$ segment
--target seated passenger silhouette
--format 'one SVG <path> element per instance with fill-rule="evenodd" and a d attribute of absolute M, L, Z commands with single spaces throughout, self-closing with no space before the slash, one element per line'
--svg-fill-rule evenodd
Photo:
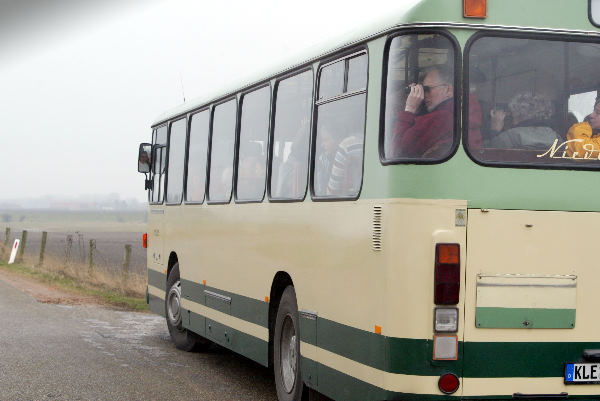
<path fill-rule="evenodd" d="M 331 196 L 349 197 L 358 195 L 362 179 L 362 167 L 363 141 L 360 135 L 352 135 L 343 139 L 338 146 L 335 152 L 334 161 L 327 186 L 327 194 Z"/>
<path fill-rule="evenodd" d="M 551 127 L 552 107 L 551 102 L 541 95 L 534 95 L 530 93 L 519 93 L 510 100 L 508 105 L 509 113 L 502 110 L 490 110 L 491 119 L 489 135 L 484 140 L 485 147 L 492 148 L 517 149 L 548 149 L 559 136 Z M 512 126 L 507 128 L 506 118 L 510 112 L 512 119 Z"/>
<path fill-rule="evenodd" d="M 593 112 L 588 116 L 584 122 L 580 123 L 576 123 L 571 126 L 567 134 L 567 140 L 569 141 L 567 145 L 567 154 L 572 157 L 587 158 L 600 158 L 600 135 L 597 133 L 600 128 L 600 99 L 597 99 L 595 103 Z"/>
<path fill-rule="evenodd" d="M 422 84 L 410 84 L 410 92 L 406 101 L 405 110 L 399 112 L 391 144 L 391 157 L 422 158 L 420 157 L 435 158 L 443 156 L 451 146 L 453 133 L 454 111 L 453 99 L 454 95 L 453 76 L 452 70 L 445 66 L 438 66 L 428 69 Z M 421 115 L 417 113 L 424 102 L 427 112 Z"/>

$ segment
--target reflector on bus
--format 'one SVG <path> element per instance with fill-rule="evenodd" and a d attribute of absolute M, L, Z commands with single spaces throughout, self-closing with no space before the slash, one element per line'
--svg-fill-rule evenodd
<path fill-rule="evenodd" d="M 487 18 L 487 0 L 464 0 L 464 18 Z"/>
<path fill-rule="evenodd" d="M 441 376 L 438 381 L 438 386 L 441 391 L 446 394 L 450 394 L 455 393 L 459 386 L 460 386 L 460 382 L 457 376 L 452 373 L 448 373 Z"/>

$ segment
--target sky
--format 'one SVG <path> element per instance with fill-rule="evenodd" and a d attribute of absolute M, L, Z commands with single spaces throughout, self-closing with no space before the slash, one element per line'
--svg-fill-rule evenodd
<path fill-rule="evenodd" d="M 255 77 L 256 73 L 302 53 L 308 48 L 406 7 L 415 0 L 372 0 L 368 4 L 338 0 L 307 0 L 296 2 L 265 0 L 216 2 L 183 0 L 0 0 L 0 95 L 1 147 L 0 200 L 52 196 L 65 198 L 115 193 L 122 199 L 146 200 L 143 176 L 137 172 L 137 149 L 140 142 L 150 142 L 150 126 L 157 116 L 187 100 L 217 91 L 243 76 Z"/>

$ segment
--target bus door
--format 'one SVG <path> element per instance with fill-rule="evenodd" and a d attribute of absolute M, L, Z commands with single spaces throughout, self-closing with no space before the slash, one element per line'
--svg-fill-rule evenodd
<path fill-rule="evenodd" d="M 167 149 L 166 145 L 167 139 L 167 127 L 164 126 L 154 131 L 153 137 L 152 172 L 151 180 L 153 185 L 150 191 L 150 209 L 148 219 L 148 254 L 149 266 L 153 266 L 154 270 L 163 271 L 166 263 L 164 252 L 164 215 L 165 211 L 164 204 L 164 191 L 165 187 L 164 183 L 166 176 L 165 172 Z"/>

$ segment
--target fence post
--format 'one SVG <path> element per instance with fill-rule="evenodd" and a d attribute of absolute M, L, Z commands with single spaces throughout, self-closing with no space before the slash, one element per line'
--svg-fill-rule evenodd
<path fill-rule="evenodd" d="M 123 267 L 123 279 L 126 280 L 128 279 L 131 257 L 131 253 L 132 247 L 130 244 L 126 244 L 125 247 L 125 259 Z"/>
<path fill-rule="evenodd" d="M 10 233 L 10 228 L 8 227 L 6 227 L 5 234 L 4 246 L 2 249 L 2 256 L 4 259 L 5 253 L 8 250 Z M 8 259 L 8 254 L 7 257 Z"/>
<path fill-rule="evenodd" d="M 92 272 L 94 264 L 94 257 L 96 246 L 96 242 L 94 239 L 90 239 L 89 244 L 89 269 L 90 273 Z"/>
<path fill-rule="evenodd" d="M 27 231 L 23 229 L 20 245 L 18 257 L 17 259 L 18 263 L 22 263 L 24 259 L 24 254 L 26 246 L 27 238 Z"/>
<path fill-rule="evenodd" d="M 76 232 L 78 237 L 78 241 L 79 257 L 82 264 L 84 264 L 86 255 L 85 254 L 85 247 L 83 238 L 83 234 L 79 233 L 81 232 Z"/>
<path fill-rule="evenodd" d="M 67 235 L 66 240 L 66 245 L 65 254 L 66 258 L 65 259 L 65 263 L 70 263 L 71 261 L 71 255 L 73 242 L 73 238 L 72 235 Z"/>
<path fill-rule="evenodd" d="M 42 233 L 41 245 L 39 258 L 39 262 L 38 264 L 40 268 L 43 264 L 45 250 L 47 238 L 47 233 L 48 232 L 44 231 Z"/>

